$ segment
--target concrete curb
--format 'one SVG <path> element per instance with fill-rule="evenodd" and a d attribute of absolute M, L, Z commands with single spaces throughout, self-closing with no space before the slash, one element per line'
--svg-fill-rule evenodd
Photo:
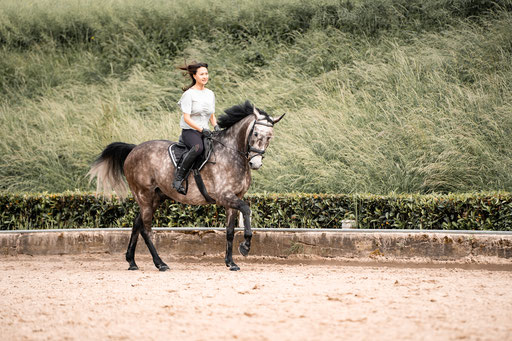
<path fill-rule="evenodd" d="M 467 233 L 393 231 L 377 232 L 332 230 L 268 231 L 259 229 L 254 231 L 251 251 L 250 255 L 258 256 L 287 257 L 298 255 L 332 258 L 341 257 L 355 259 L 371 258 L 378 259 L 383 257 L 399 260 L 414 260 L 419 258 L 443 261 L 458 261 L 470 258 L 484 258 L 487 263 L 512 263 L 512 235 L 496 233 L 473 234 Z M 4 231 L 0 234 L 0 255 L 57 255 L 91 253 L 125 253 L 130 236 L 130 229 L 108 229 L 68 231 L 51 230 L 34 232 Z M 160 255 L 187 256 L 206 256 L 223 254 L 225 249 L 225 232 L 220 229 L 185 229 L 179 230 L 157 229 L 152 236 Z M 136 253 L 145 255 L 149 253 L 140 237 Z M 243 231 L 237 230 L 235 238 L 235 247 L 243 238 Z"/>

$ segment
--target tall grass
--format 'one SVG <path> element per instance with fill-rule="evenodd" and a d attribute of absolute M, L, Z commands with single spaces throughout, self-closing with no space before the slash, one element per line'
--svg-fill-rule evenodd
<path fill-rule="evenodd" d="M 217 96 L 217 112 L 247 99 L 274 115 L 288 114 L 278 126 L 262 170 L 254 173 L 253 191 L 350 193 L 355 192 L 452 192 L 512 189 L 512 1 L 433 1 L 423 5 L 421 1 L 352 1 L 317 0 L 306 3 L 298 0 L 264 1 L 233 0 L 216 4 L 205 0 L 186 1 L 57 1 L 45 0 L 19 3 L 9 0 L 0 4 L 0 190 L 61 192 L 67 189 L 90 189 L 84 177 L 92 160 L 110 141 L 137 143 L 153 139 L 176 139 L 179 133 L 179 111 L 176 104 L 186 80 L 174 67 L 186 60 L 204 60 L 210 64 L 211 86 Z"/>

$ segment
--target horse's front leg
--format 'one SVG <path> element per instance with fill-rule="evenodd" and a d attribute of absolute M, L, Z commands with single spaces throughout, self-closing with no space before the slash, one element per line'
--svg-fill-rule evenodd
<path fill-rule="evenodd" d="M 231 208 L 227 208 L 226 211 L 227 218 L 226 237 L 227 241 L 226 250 L 225 262 L 227 267 L 232 271 L 236 271 L 240 270 L 239 266 L 234 263 L 232 253 L 234 236 L 235 232 L 235 225 L 238 212 L 236 209 Z"/>
<path fill-rule="evenodd" d="M 247 256 L 250 250 L 252 236 L 252 232 L 250 224 L 250 209 L 247 203 L 246 203 L 233 194 L 225 196 L 225 197 L 217 202 L 226 208 L 228 220 L 227 231 L 226 265 L 232 270 L 239 270 L 239 267 L 233 262 L 232 255 L 232 247 L 234 236 L 234 227 L 237 217 L 237 210 L 242 213 L 244 220 L 244 235 L 245 241 L 240 244 L 239 249 L 240 253 L 244 256 Z"/>
<path fill-rule="evenodd" d="M 239 209 L 243 216 L 244 224 L 244 237 L 245 241 L 239 244 L 239 251 L 243 256 L 247 256 L 249 253 L 251 245 L 252 234 L 251 223 L 251 211 L 248 205 L 244 201 L 240 200 L 240 207 Z"/>

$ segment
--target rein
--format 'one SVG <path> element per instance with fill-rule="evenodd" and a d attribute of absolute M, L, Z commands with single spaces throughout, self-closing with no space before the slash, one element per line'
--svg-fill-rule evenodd
<path fill-rule="evenodd" d="M 227 149 L 228 149 L 235 152 L 239 153 L 242 157 L 245 157 L 245 154 L 236 149 L 230 147 L 224 144 L 224 143 L 217 139 L 212 137 L 211 140 L 218 143 Z"/>
<path fill-rule="evenodd" d="M 254 129 L 257 124 L 267 126 L 272 128 L 275 124 L 271 123 L 264 122 L 268 120 L 266 119 L 262 119 L 260 120 L 256 119 L 252 127 L 247 139 L 247 151 L 244 153 L 237 149 L 229 147 L 219 140 L 215 138 L 212 137 L 211 139 L 216 142 L 220 144 L 224 147 L 237 153 L 244 157 L 249 161 L 253 158 L 259 155 L 263 156 L 264 157 L 265 150 L 261 150 L 253 147 L 250 145 L 250 141 L 252 136 L 254 132 Z M 257 153 L 251 157 L 249 157 L 250 152 Z"/>

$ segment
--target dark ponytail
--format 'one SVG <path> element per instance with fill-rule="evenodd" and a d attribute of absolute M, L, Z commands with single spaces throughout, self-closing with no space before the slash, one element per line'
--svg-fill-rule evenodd
<path fill-rule="evenodd" d="M 195 63 L 194 61 L 194 63 L 178 67 L 180 68 L 178 69 L 185 71 L 190 77 L 192 81 L 192 83 L 188 86 L 181 89 L 185 91 L 189 89 L 195 85 L 196 84 L 196 80 L 194 79 L 193 75 L 195 75 L 198 69 L 202 67 L 208 68 L 208 64 L 204 63 Z"/>

